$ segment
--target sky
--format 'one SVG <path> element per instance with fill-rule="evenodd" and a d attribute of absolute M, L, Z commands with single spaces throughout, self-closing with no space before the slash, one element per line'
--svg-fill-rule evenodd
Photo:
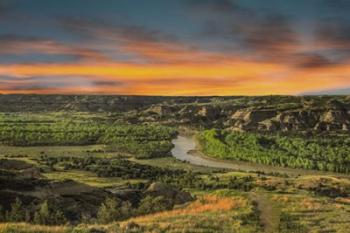
<path fill-rule="evenodd" d="M 71 94 L 165 95 L 289 95 L 312 94 L 350 94 L 350 0 L 165 0 L 0 0 L 0 93 Z"/>

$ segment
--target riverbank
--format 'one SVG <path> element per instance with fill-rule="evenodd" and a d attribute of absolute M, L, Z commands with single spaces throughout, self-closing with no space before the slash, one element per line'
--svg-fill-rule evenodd
<path fill-rule="evenodd" d="M 248 172 L 253 172 L 276 173 L 285 174 L 290 176 L 309 175 L 323 175 L 341 177 L 346 178 L 350 178 L 350 175 L 338 173 L 327 172 L 315 170 L 296 169 L 292 168 L 280 167 L 268 165 L 250 163 L 246 162 L 238 161 L 232 161 L 216 159 L 203 154 L 200 150 L 199 144 L 196 140 L 194 134 L 189 134 L 185 135 L 180 132 L 177 138 L 172 140 L 174 147 L 171 152 L 174 157 L 180 160 L 188 162 L 195 165 L 210 167 L 214 168 L 227 169 Z"/>

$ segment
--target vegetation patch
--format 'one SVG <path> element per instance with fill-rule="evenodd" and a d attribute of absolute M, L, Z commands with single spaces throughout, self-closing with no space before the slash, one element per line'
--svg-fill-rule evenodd
<path fill-rule="evenodd" d="M 342 136 L 329 138 L 312 138 L 292 136 L 266 135 L 251 133 L 236 132 L 212 129 L 200 133 L 198 137 L 203 152 L 208 155 L 216 158 L 246 161 L 256 163 L 286 167 L 309 169 L 313 169 L 325 171 L 350 173 L 350 137 L 346 136 Z"/>

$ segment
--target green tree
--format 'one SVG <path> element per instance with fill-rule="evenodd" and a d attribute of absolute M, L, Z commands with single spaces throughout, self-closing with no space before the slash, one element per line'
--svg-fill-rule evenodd
<path fill-rule="evenodd" d="M 16 198 L 15 202 L 11 204 L 11 210 L 8 212 L 6 212 L 6 220 L 12 222 L 20 222 L 25 220 L 25 212 L 23 207 L 22 204 L 21 200 L 18 198 Z"/>
<path fill-rule="evenodd" d="M 63 224 L 67 222 L 67 219 L 62 211 L 58 210 L 57 211 L 56 210 L 52 216 L 52 224 L 59 224 L 59 225 Z"/>
<path fill-rule="evenodd" d="M 4 215 L 3 208 L 0 204 L 0 222 L 6 221 L 5 220 L 5 216 Z"/>
<path fill-rule="evenodd" d="M 50 223 L 50 213 L 48 203 L 46 200 L 40 205 L 40 209 L 35 213 L 34 218 L 34 222 L 37 224 L 43 224 L 45 225 Z"/>
<path fill-rule="evenodd" d="M 122 218 L 122 214 L 119 208 L 120 206 L 120 201 L 116 199 L 107 197 L 100 207 L 97 214 L 97 219 L 99 223 L 104 224 L 109 223 L 111 222 L 119 219 Z"/>
<path fill-rule="evenodd" d="M 49 225 L 56 224 L 62 224 L 67 222 L 67 220 L 62 211 L 58 210 L 54 210 L 56 209 L 51 206 L 50 207 L 47 200 L 46 200 L 40 205 L 40 209 L 34 214 L 34 222 L 37 224 Z"/>
<path fill-rule="evenodd" d="M 171 209 L 173 207 L 173 203 L 162 196 L 154 197 L 150 196 L 146 196 L 145 198 L 141 200 L 138 210 L 139 214 L 147 214 Z"/>

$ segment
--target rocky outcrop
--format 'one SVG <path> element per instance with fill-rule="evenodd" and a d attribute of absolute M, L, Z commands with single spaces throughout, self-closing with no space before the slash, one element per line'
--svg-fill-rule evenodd
<path fill-rule="evenodd" d="M 154 105 L 144 111 L 144 114 L 155 115 L 159 116 L 161 118 L 165 116 L 173 114 L 175 111 L 173 107 L 161 105 Z"/>
<path fill-rule="evenodd" d="M 319 122 L 314 126 L 315 130 L 321 130 L 321 131 L 325 130 L 329 131 L 336 130 L 346 130 L 346 132 L 349 128 L 349 114 L 344 111 L 330 110 L 328 111 L 323 113 L 320 118 Z"/>
<path fill-rule="evenodd" d="M 214 120 L 220 118 L 220 109 L 212 106 L 203 106 L 199 108 L 196 113 L 196 116 L 206 119 L 210 120 Z"/>
<path fill-rule="evenodd" d="M 193 200 L 193 198 L 189 192 L 182 191 L 180 190 L 165 184 L 158 182 L 154 182 L 149 186 L 145 192 L 145 195 L 158 196 L 163 196 L 170 200 L 172 200 L 174 204 L 182 204 Z"/>
<path fill-rule="evenodd" d="M 285 107 L 282 109 L 247 107 L 242 108 L 235 106 L 221 105 L 197 105 L 197 104 L 172 107 L 160 106 L 162 105 L 153 106 L 145 111 L 140 113 L 138 120 L 142 122 L 157 122 L 175 125 L 177 124 L 184 125 L 225 128 L 240 131 L 263 131 L 274 132 L 279 131 L 283 132 L 294 131 L 349 131 L 350 127 L 350 110 L 348 110 L 342 105 L 337 102 L 333 105 L 327 104 L 327 108 L 311 108 L 308 103 L 305 108 L 289 109 Z"/>
<path fill-rule="evenodd" d="M 249 131 L 267 131 L 271 132 L 278 131 L 330 131 L 348 131 L 350 128 L 350 116 L 348 112 L 343 110 L 321 110 L 317 109 L 305 110 L 306 109 L 287 111 L 278 111 L 267 109 L 268 110 L 261 109 L 257 110 L 251 109 L 244 109 L 236 111 L 231 117 L 230 122 L 230 128 L 234 130 Z"/>
<path fill-rule="evenodd" d="M 242 130 L 251 130 L 258 129 L 260 123 L 268 119 L 275 117 L 277 113 L 275 110 L 258 110 L 252 109 L 248 108 L 250 109 L 245 109 L 239 110 L 232 115 L 231 118 L 233 124 L 233 128 L 239 129 Z"/>

